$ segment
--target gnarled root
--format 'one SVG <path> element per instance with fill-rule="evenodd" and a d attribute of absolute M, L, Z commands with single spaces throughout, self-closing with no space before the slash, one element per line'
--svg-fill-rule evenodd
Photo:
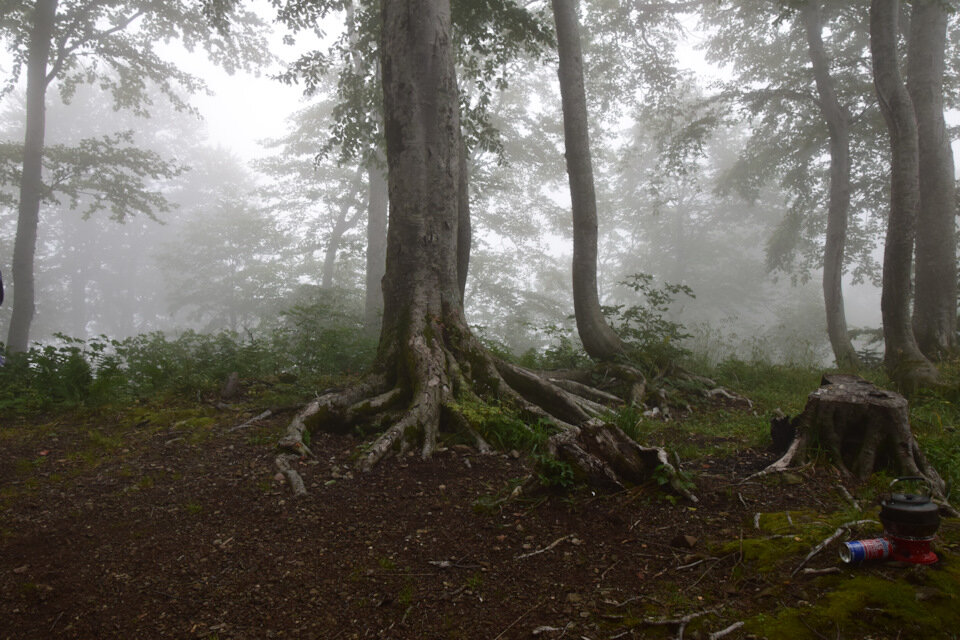
<path fill-rule="evenodd" d="M 669 461 L 667 451 L 659 447 L 646 447 L 637 443 L 616 426 L 598 421 L 592 420 L 577 427 L 565 430 L 551 437 L 549 441 L 550 452 L 554 457 L 571 465 L 575 476 L 591 484 L 613 490 L 620 490 L 628 486 L 642 483 L 658 476 L 665 479 L 674 491 L 693 502 L 699 502 L 682 481 L 677 470 Z"/>
<path fill-rule="evenodd" d="M 286 453 L 278 457 L 277 465 L 299 493 L 304 483 L 295 484 L 289 456 L 313 456 L 304 441 L 304 433 L 311 428 L 343 432 L 361 424 L 389 422 L 385 430 L 371 443 L 357 467 L 364 472 L 394 453 L 404 454 L 419 445 L 421 457 L 429 457 L 436 448 L 441 427 L 459 430 L 473 440 L 481 452 L 491 448 L 475 430 L 457 402 L 483 400 L 509 404 L 530 420 L 546 419 L 562 430 L 550 440 L 553 454 L 581 470 L 584 481 L 615 488 L 642 482 L 657 474 L 667 478 L 674 490 L 692 500 L 697 500 L 681 483 L 664 450 L 639 446 L 618 428 L 598 420 L 607 410 L 624 404 L 617 396 L 593 387 L 580 380 L 541 374 L 494 358 L 468 334 L 432 341 L 422 334 L 412 337 L 405 346 L 402 358 L 390 353 L 381 361 L 394 365 L 382 365 L 379 374 L 372 374 L 350 389 L 324 394 L 306 406 L 293 420 L 278 445 Z M 635 390 L 643 376 L 631 369 L 625 373 L 629 388 Z"/>

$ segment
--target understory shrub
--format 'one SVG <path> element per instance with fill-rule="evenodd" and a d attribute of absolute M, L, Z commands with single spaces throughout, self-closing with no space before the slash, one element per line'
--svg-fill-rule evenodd
<path fill-rule="evenodd" d="M 372 362 L 376 341 L 364 335 L 360 319 L 326 302 L 314 302 L 297 306 L 282 315 L 276 324 L 243 333 L 227 330 L 211 334 L 187 331 L 173 338 L 158 331 L 117 341 L 104 336 L 83 340 L 58 334 L 50 344 L 35 344 L 25 353 L 11 354 L 0 370 L 0 412 L 23 413 L 53 408 L 129 401 L 138 398 L 169 394 L 188 394 L 217 389 L 232 371 L 244 378 L 258 378 L 293 371 L 303 383 L 329 376 L 354 374 Z"/>
<path fill-rule="evenodd" d="M 695 298 L 692 289 L 686 285 L 666 283 L 655 287 L 653 275 L 642 273 L 631 276 L 621 284 L 633 290 L 641 299 L 635 304 L 603 307 L 603 312 L 611 326 L 620 336 L 629 349 L 629 357 L 639 363 L 661 369 L 690 355 L 690 351 L 682 345 L 691 335 L 682 324 L 669 319 L 669 309 L 679 295 Z"/>

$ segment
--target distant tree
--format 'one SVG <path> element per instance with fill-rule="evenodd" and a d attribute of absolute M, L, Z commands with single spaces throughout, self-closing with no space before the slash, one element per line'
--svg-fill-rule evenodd
<path fill-rule="evenodd" d="M 591 357 L 601 360 L 612 360 L 624 351 L 624 344 L 606 322 L 601 310 L 597 282 L 597 255 L 598 233 L 597 207 L 591 158 L 582 55 L 576 0 L 552 0 L 557 36 L 560 87 L 563 105 L 564 137 L 573 215 L 573 299 L 578 331 L 585 350 Z"/>
<path fill-rule="evenodd" d="M 842 282 L 851 193 L 851 172 L 849 114 L 848 110 L 840 101 L 835 82 L 830 70 L 830 61 L 822 38 L 823 24 L 820 0 L 808 0 L 803 7 L 803 17 L 814 78 L 819 99 L 818 105 L 829 131 L 830 167 L 828 206 L 824 247 L 822 282 L 828 333 L 837 366 L 846 369 L 859 367 L 859 358 L 853 347 L 847 328 Z"/>
<path fill-rule="evenodd" d="M 179 92 L 202 89 L 202 82 L 161 58 L 155 50 L 159 41 L 177 38 L 190 50 L 201 44 L 227 71 L 261 61 L 265 48 L 257 20 L 251 15 L 238 12 L 235 6 L 216 10 L 186 1 L 156 3 L 148 0 L 94 3 L 77 0 L 39 0 L 31 5 L 9 0 L 0 5 L 0 37 L 12 55 L 12 71 L 6 92 L 15 87 L 25 66 L 27 79 L 26 128 L 18 203 L 18 219 L 13 262 L 13 306 L 7 348 L 13 351 L 26 350 L 35 309 L 34 264 L 40 204 L 46 190 L 42 173 L 44 153 L 46 90 L 56 81 L 63 96 L 69 98 L 81 83 L 96 82 L 113 93 L 115 109 L 128 108 L 144 115 L 148 114 L 147 83 L 154 82 L 177 107 L 188 108 Z M 232 15 L 233 31 L 213 31 L 209 23 L 228 14 Z M 122 210 L 123 191 L 103 194 Z"/>
<path fill-rule="evenodd" d="M 301 276 L 308 281 L 315 281 L 323 288 L 363 286 L 364 279 L 351 274 L 337 278 L 343 250 L 348 243 L 358 243 L 356 232 L 367 210 L 365 193 L 366 171 L 362 165 L 342 163 L 326 154 L 316 154 L 317 145 L 331 119 L 331 100 L 319 100 L 289 117 L 289 130 L 283 137 L 267 142 L 267 148 L 275 151 L 257 162 L 255 166 L 269 178 L 259 192 L 275 216 L 286 218 L 289 226 L 295 228 L 304 269 L 318 269 L 312 273 L 304 272 Z M 311 257 L 317 254 L 323 255 L 319 263 Z"/>
<path fill-rule="evenodd" d="M 957 302 L 956 216 L 954 159 L 944 117 L 944 79 L 949 3 L 939 0 L 914 0 L 912 4 L 907 62 L 907 88 L 916 113 L 918 138 L 920 199 L 917 224 L 913 318 L 913 328 L 919 348 L 929 358 L 942 359 L 956 350 Z"/>
<path fill-rule="evenodd" d="M 873 212 L 879 207 L 886 171 L 876 160 L 882 153 L 883 130 L 872 94 L 872 78 L 862 62 L 869 46 L 861 4 L 818 0 L 806 2 L 769 2 L 765 0 L 742 0 L 704 7 L 703 19 L 713 30 L 707 46 L 710 60 L 732 64 L 735 77 L 713 101 L 733 103 L 737 117 L 747 116 L 752 138 L 744 145 L 740 160 L 723 178 L 723 185 L 750 198 L 772 180 L 780 184 L 790 208 L 767 242 L 768 269 L 789 273 L 795 281 L 806 281 L 815 270 L 823 269 L 822 284 L 827 331 L 838 367 L 856 366 L 857 358 L 847 331 L 842 285 L 843 274 L 851 270 L 855 281 L 877 278 L 873 252 L 883 222 Z"/>
<path fill-rule="evenodd" d="M 913 104 L 900 72 L 897 45 L 899 22 L 899 0 L 872 0 L 870 10 L 871 51 L 876 92 L 889 131 L 891 164 L 890 205 L 884 255 L 881 306 L 885 347 L 884 364 L 891 378 L 908 387 L 928 383 L 937 377 L 937 371 L 919 349 L 912 330 L 910 315 L 912 259 L 920 195 L 917 120 Z"/>
<path fill-rule="evenodd" d="M 171 311 L 209 331 L 221 329 L 239 330 L 256 326 L 266 319 L 277 317 L 296 282 L 295 276 L 296 260 L 290 258 L 291 249 L 295 245 L 273 217 L 243 199 L 226 195 L 210 210 L 204 211 L 175 239 L 157 249 L 157 260 L 166 277 L 167 299 L 172 306 Z"/>

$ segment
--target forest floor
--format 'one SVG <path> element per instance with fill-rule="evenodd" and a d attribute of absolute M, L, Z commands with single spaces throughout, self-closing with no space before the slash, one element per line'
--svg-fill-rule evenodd
<path fill-rule="evenodd" d="M 885 563 L 852 567 L 839 563 L 835 542 L 798 569 L 809 551 L 845 522 L 876 518 L 882 483 L 843 483 L 864 507 L 860 512 L 842 494 L 838 472 L 827 464 L 753 481 L 744 481 L 775 458 L 770 452 L 726 436 L 706 436 L 667 425 L 686 450 L 702 451 L 682 465 L 696 484 L 697 504 L 676 500 L 651 485 L 612 495 L 546 493 L 505 500 L 531 469 L 519 453 L 482 455 L 457 445 L 428 460 L 390 459 L 367 474 L 351 472 L 361 439 L 317 434 L 310 445 L 320 458 L 300 465 L 310 494 L 297 500 L 275 476 L 273 445 L 290 415 L 234 429 L 261 409 L 253 405 L 232 411 L 161 403 L 6 421 L 0 428 L 0 638 L 418 638 L 513 639 L 702 638 L 743 622 L 725 638 L 951 638 L 960 628 L 960 522 L 944 521 L 937 546 L 942 562 L 930 568 Z M 879 524 L 856 527 L 844 540 L 878 535 Z"/>

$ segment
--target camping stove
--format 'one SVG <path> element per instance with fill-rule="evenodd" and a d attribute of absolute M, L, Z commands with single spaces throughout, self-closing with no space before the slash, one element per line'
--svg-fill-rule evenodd
<path fill-rule="evenodd" d="M 932 501 L 929 484 L 923 477 L 904 477 L 893 480 L 891 487 L 902 481 L 919 481 L 927 484 L 928 491 L 927 495 L 891 492 L 881 503 L 880 520 L 884 529 L 884 536 L 880 538 L 848 542 L 841 545 L 840 556 L 844 562 L 852 563 L 874 559 L 888 559 L 917 564 L 933 564 L 939 560 L 930 547 L 940 523 L 938 506 Z"/>

